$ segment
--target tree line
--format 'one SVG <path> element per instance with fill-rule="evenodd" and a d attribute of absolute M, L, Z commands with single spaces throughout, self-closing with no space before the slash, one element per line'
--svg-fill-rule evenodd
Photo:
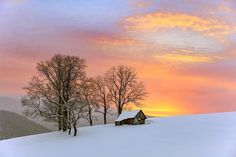
<path fill-rule="evenodd" d="M 86 70 L 87 67 L 85 59 L 76 56 L 62 55 L 54 55 L 51 59 L 37 63 L 36 69 L 37 71 L 37 75 L 32 77 L 28 84 L 24 89 L 26 91 L 26 95 L 22 99 L 22 104 L 25 108 L 24 114 L 33 118 L 40 117 L 47 121 L 57 122 L 59 131 L 69 131 L 70 135 L 73 128 L 75 137 L 77 134 L 77 127 L 78 121 L 82 118 L 87 119 L 90 125 L 93 125 L 94 115 L 95 111 L 103 115 L 104 124 L 107 124 L 107 116 L 112 109 L 117 109 L 117 114 L 120 115 L 123 109 L 131 105 L 135 105 L 139 106 L 148 94 L 143 82 L 138 80 L 136 71 L 133 68 L 122 65 L 111 67 L 105 74 L 92 77 L 88 77 Z"/>

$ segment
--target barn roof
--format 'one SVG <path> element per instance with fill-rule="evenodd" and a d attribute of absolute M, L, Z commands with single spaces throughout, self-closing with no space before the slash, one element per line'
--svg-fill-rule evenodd
<path fill-rule="evenodd" d="M 122 111 L 122 112 L 117 119 L 116 122 L 119 121 L 125 120 L 126 119 L 133 118 L 142 110 L 134 110 L 130 111 Z"/>

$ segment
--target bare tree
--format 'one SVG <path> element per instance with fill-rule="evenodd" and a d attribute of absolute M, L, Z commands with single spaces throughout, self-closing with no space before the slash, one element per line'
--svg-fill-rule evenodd
<path fill-rule="evenodd" d="M 112 102 L 111 99 L 112 98 L 110 93 L 104 76 L 97 76 L 96 78 L 95 76 L 94 82 L 95 88 L 94 92 L 97 94 L 95 94 L 96 106 L 96 112 L 101 113 L 103 116 L 104 124 L 107 124 L 107 113 L 108 115 L 111 107 Z"/>
<path fill-rule="evenodd" d="M 37 66 L 38 76 L 34 76 L 29 83 L 27 87 L 24 88 L 27 94 L 22 100 L 22 104 L 26 107 L 25 113 L 30 116 L 40 116 L 46 119 L 54 120 L 58 122 L 58 129 L 65 131 L 68 129 L 69 113 L 70 112 L 68 106 L 69 102 L 76 99 L 77 94 L 76 94 L 81 82 L 86 76 L 85 67 L 85 60 L 75 56 L 55 55 L 52 59 L 38 63 Z"/>
<path fill-rule="evenodd" d="M 116 105 L 118 114 L 119 115 L 121 114 L 122 110 L 130 104 L 138 106 L 141 105 L 141 101 L 143 101 L 148 94 L 145 87 L 144 83 L 142 81 L 138 81 L 137 76 L 137 74 L 134 69 L 131 68 L 126 66 L 121 65 L 119 66 L 113 67 L 109 70 L 107 71 L 106 76 L 106 80 L 108 84 L 108 88 L 112 98 L 113 103 Z"/>
<path fill-rule="evenodd" d="M 78 135 L 77 134 L 77 126 L 78 122 L 80 119 L 85 117 L 85 115 L 84 115 L 86 111 L 86 106 L 80 96 L 79 94 L 76 100 L 72 101 L 68 104 L 69 110 L 68 126 L 69 130 L 69 134 L 71 134 L 71 130 L 73 126 L 74 132 L 74 136 Z"/>
<path fill-rule="evenodd" d="M 92 78 L 88 78 L 82 82 L 80 88 L 80 94 L 82 97 L 81 102 L 82 100 L 86 107 L 86 108 L 87 115 L 85 117 L 86 121 L 87 119 L 91 127 L 93 125 L 93 121 L 96 117 L 94 115 L 95 108 L 96 104 L 94 88 L 94 82 Z"/>

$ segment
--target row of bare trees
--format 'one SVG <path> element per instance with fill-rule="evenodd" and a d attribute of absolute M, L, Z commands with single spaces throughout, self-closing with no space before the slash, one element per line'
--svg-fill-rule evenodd
<path fill-rule="evenodd" d="M 147 93 L 143 82 L 138 81 L 136 72 L 132 68 L 125 66 L 114 66 L 103 75 L 92 78 L 87 76 L 86 71 L 86 61 L 76 56 L 56 55 L 49 60 L 42 61 L 37 64 L 37 69 L 38 75 L 33 77 L 25 88 L 26 94 L 22 99 L 22 104 L 25 108 L 25 115 L 32 117 L 40 117 L 47 121 L 53 121 L 58 123 L 58 130 L 69 131 L 69 135 L 73 127 L 75 137 L 77 134 L 77 127 L 78 121 L 82 118 L 87 119 L 90 125 L 93 125 L 94 115 L 95 112 L 103 114 L 104 124 L 107 124 L 107 116 L 110 112 L 110 110 L 117 108 L 118 116 L 122 111 L 123 109 L 130 105 L 141 105 L 141 101 L 147 96 Z"/>

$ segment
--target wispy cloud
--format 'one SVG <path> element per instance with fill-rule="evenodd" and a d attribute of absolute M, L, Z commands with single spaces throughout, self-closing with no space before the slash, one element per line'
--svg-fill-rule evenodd
<path fill-rule="evenodd" d="M 215 18 L 206 18 L 180 13 L 163 13 L 155 12 L 157 13 L 153 13 L 142 15 L 137 16 L 125 18 L 125 25 L 124 23 L 125 28 L 129 31 L 141 31 L 145 32 L 150 31 L 152 32 L 163 31 L 170 29 L 177 28 L 183 30 L 189 30 L 202 33 L 207 36 L 212 37 L 221 41 L 225 41 L 225 38 L 230 34 L 234 32 L 236 32 L 236 26 L 234 25 L 230 25 L 221 21 L 220 21 Z"/>
<path fill-rule="evenodd" d="M 159 61 L 175 62 L 190 63 L 199 63 L 208 62 L 208 63 L 212 62 L 216 59 L 221 59 L 218 57 L 214 57 L 200 56 L 186 55 L 167 54 L 163 55 L 156 55 L 155 58 Z"/>
<path fill-rule="evenodd" d="M 140 55 L 144 54 L 163 62 L 172 62 L 177 63 L 179 62 L 190 63 L 213 62 L 227 57 L 220 54 L 225 51 L 230 42 L 229 36 L 236 32 L 236 26 L 212 17 L 205 18 L 181 13 L 164 13 L 156 12 L 154 13 L 149 13 L 125 18 L 121 23 L 121 28 L 124 28 L 124 32 L 119 35 L 107 36 L 105 35 L 100 38 L 96 38 L 96 42 L 106 49 L 109 50 L 117 51 L 117 53 L 122 53 L 125 51 L 127 55 L 131 54 Z"/>

